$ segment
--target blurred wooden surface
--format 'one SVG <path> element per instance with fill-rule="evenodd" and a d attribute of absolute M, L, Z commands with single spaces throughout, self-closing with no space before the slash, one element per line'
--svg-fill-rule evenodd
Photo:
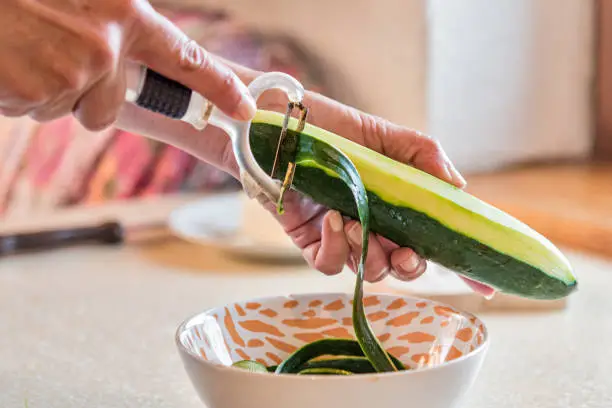
<path fill-rule="evenodd" d="M 588 165 L 570 165 L 542 166 L 512 170 L 488 175 L 477 175 L 469 177 L 467 191 L 518 218 L 557 244 L 606 256 L 612 256 L 612 165 L 598 164 Z"/>
<path fill-rule="evenodd" d="M 594 157 L 599 160 L 612 160 L 612 1 L 606 0 L 596 0 L 597 12 L 597 18 L 596 33 L 597 37 L 596 60 L 597 64 L 596 69 L 595 98 L 595 126 Z"/>

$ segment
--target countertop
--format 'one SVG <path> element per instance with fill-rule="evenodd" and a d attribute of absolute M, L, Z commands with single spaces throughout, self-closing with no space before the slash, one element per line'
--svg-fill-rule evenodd
<path fill-rule="evenodd" d="M 527 224 L 557 244 L 605 256 L 612 257 L 612 218 L 609 213 L 612 206 L 612 163 L 573 163 L 569 164 L 523 166 L 491 173 L 469 176 L 467 190 L 481 199 L 509 213 Z"/>
<path fill-rule="evenodd" d="M 174 345 L 173 332 L 184 318 L 211 306 L 245 298 L 293 292 L 352 290 L 353 277 L 349 270 L 335 277 L 325 277 L 307 268 L 286 265 L 260 266 L 231 260 L 211 249 L 172 239 L 120 247 L 80 247 L 6 258 L 0 262 L 0 408 L 7 408 L 32 408 L 77 408 L 88 407 L 131 408 L 202 407 L 183 369 Z M 491 348 L 481 373 L 464 406 L 472 408 L 506 408 L 612 407 L 612 295 L 612 261 L 569 252 L 569 257 L 580 278 L 580 290 L 570 298 L 567 310 L 533 313 L 489 313 L 481 315 L 489 327 L 492 339 Z"/>

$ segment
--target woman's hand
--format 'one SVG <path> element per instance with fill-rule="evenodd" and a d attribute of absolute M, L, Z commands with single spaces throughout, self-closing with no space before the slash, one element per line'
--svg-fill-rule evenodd
<path fill-rule="evenodd" d="M 383 119 L 366 114 L 318 94 L 307 92 L 304 103 L 309 109 L 308 122 L 364 145 L 395 160 L 410 164 L 459 187 L 464 187 L 465 181 L 450 161 L 439 144 L 434 140 L 413 130 L 395 125 Z M 328 275 L 339 274 L 347 262 L 354 271 L 360 255 L 361 239 L 361 226 L 357 221 L 344 219 L 340 214 L 312 201 L 296 192 L 289 192 L 285 197 L 285 214 L 277 215 L 274 202 L 264 204 L 277 218 L 297 246 L 302 249 L 303 255 L 311 266 Z M 210 127 L 201 132 L 196 131 L 189 125 L 143 111 L 133 106 L 126 105 L 118 123 L 124 129 L 172 144 L 238 177 L 238 169 L 229 139 L 221 130 Z M 413 280 L 424 273 L 427 263 L 410 248 L 403 248 L 379 235 L 370 233 L 370 242 L 366 268 L 366 279 L 371 282 L 379 281 L 390 275 L 403 281 Z M 285 112 L 287 105 L 286 97 L 280 93 L 268 92 L 259 99 L 258 106 L 263 109 Z M 258 73 L 227 62 L 246 83 L 250 82 Z M 466 280 L 474 290 L 487 295 L 492 293 L 491 289 L 480 284 Z"/>
<path fill-rule="evenodd" d="M 113 124 L 125 96 L 125 61 L 132 60 L 145 64 L 163 75 L 176 80 L 204 95 L 227 114 L 239 119 L 250 119 L 255 112 L 255 105 L 245 86 L 229 68 L 212 57 L 165 18 L 152 9 L 147 0 L 4 0 L 0 17 L 0 58 L 2 62 L 0 73 L 0 112 L 7 116 L 29 116 L 38 121 L 47 121 L 74 112 L 79 121 L 88 129 L 99 130 Z"/>

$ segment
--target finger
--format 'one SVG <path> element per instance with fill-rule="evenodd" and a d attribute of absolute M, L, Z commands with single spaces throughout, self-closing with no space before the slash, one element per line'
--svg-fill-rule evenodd
<path fill-rule="evenodd" d="M 394 125 L 388 125 L 384 127 L 378 127 L 386 129 L 385 134 L 379 136 L 380 142 L 383 146 L 384 152 L 392 159 L 413 165 L 418 168 L 454 185 L 461 188 L 465 187 L 466 182 L 462 175 L 456 169 L 441 146 L 439 142 L 418 132 Z"/>
<path fill-rule="evenodd" d="M 189 39 L 185 34 L 167 19 L 148 6 L 143 6 L 138 20 L 135 26 L 134 37 L 130 47 L 129 56 L 139 60 L 161 74 L 177 81 L 203 95 L 226 114 L 240 120 L 250 120 L 256 112 L 256 105 L 247 88 L 230 68 L 223 64 L 194 41 Z"/>
<path fill-rule="evenodd" d="M 344 225 L 342 217 L 338 211 L 328 211 L 323 220 L 321 239 L 322 240 L 307 247 L 304 251 L 312 258 L 312 266 L 321 272 L 328 275 L 335 275 L 342 272 L 350 252 L 350 248 L 344 233 Z"/>
<path fill-rule="evenodd" d="M 454 166 L 441 146 L 440 143 L 433 139 L 427 138 L 425 136 L 419 135 L 420 142 L 419 147 L 412 161 L 415 166 L 460 188 L 464 188 L 467 182 Z"/>
<path fill-rule="evenodd" d="M 374 233 L 370 233 L 368 249 L 365 267 L 365 280 L 372 282 L 377 282 L 383 279 L 389 272 L 389 264 L 384 252 Z M 351 250 L 350 256 L 352 257 L 352 268 L 356 270 L 361 257 L 362 243 L 362 227 L 357 221 L 349 221 L 345 226 L 345 232 L 348 239 Z"/>
<path fill-rule="evenodd" d="M 376 233 L 376 238 L 379 242 L 380 243 L 383 250 L 386 254 L 390 254 L 390 252 L 400 247 L 398 245 L 389 239 L 381 235 L 377 234 Z"/>
<path fill-rule="evenodd" d="M 33 109 L 33 107 L 4 107 L 0 108 L 0 115 L 7 117 L 20 117 L 28 115 Z"/>
<path fill-rule="evenodd" d="M 476 281 L 470 279 L 460 275 L 460 277 L 471 289 L 485 297 L 490 298 L 494 295 L 495 291 L 496 290 L 486 285 Z"/>
<path fill-rule="evenodd" d="M 78 100 L 78 95 L 74 94 L 65 95 L 52 102 L 46 104 L 29 112 L 29 116 L 36 121 L 43 122 L 55 120 L 72 113 L 77 100 Z"/>
<path fill-rule="evenodd" d="M 75 116 L 84 127 L 91 131 L 100 131 L 110 126 L 117 120 L 118 112 L 124 100 L 126 85 L 123 70 L 117 70 L 114 74 L 110 74 L 104 77 L 92 87 L 79 99 L 74 108 L 74 112 Z"/>
<path fill-rule="evenodd" d="M 390 256 L 391 270 L 391 275 L 400 280 L 404 281 L 408 281 L 416 279 L 424 273 L 427 267 L 427 262 L 421 258 L 410 248 L 399 248 L 391 252 Z"/>
<path fill-rule="evenodd" d="M 281 215 L 278 214 L 275 203 L 269 202 L 262 205 L 279 221 L 288 235 L 299 248 L 305 248 L 314 242 L 321 241 L 322 237 L 323 220 L 327 212 L 326 208 L 320 205 L 316 204 L 309 198 L 294 191 L 288 191 L 284 198 L 284 204 L 285 212 Z"/>

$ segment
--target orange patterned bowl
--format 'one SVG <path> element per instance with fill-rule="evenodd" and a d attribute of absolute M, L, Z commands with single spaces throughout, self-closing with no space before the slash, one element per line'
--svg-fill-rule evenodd
<path fill-rule="evenodd" d="M 319 406 L 338 408 L 374 407 L 378 408 L 405 407 L 449 408 L 457 406 L 476 378 L 488 347 L 488 335 L 484 324 L 475 316 L 429 300 L 391 295 L 369 295 L 363 300 L 373 329 L 387 350 L 402 361 L 410 370 L 393 373 L 361 374 L 350 376 L 323 376 L 253 373 L 231 366 L 232 362 L 247 359 L 257 360 L 268 366 L 277 364 L 295 350 L 308 342 L 327 337 L 354 338 L 351 316 L 352 295 L 337 293 L 322 293 L 272 297 L 241 302 L 211 309 L 188 319 L 178 327 L 176 342 L 186 370 L 202 401 L 210 408 L 311 408 Z"/>

